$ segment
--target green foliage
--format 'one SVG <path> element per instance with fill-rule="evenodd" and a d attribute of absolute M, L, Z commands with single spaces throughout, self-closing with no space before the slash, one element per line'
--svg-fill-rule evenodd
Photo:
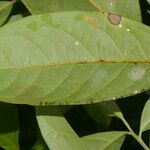
<path fill-rule="evenodd" d="M 116 150 L 120 150 L 122 144 L 124 140 L 125 136 L 128 133 L 124 132 L 120 132 L 115 131 L 111 132 L 104 132 L 91 135 L 83 137 L 82 139 L 84 142 L 85 143 L 88 145 L 90 150 L 100 150 L 98 149 L 105 150 L 111 150 L 115 149 Z"/>
<path fill-rule="evenodd" d="M 149 0 L 54 0 L 0 0 L 0 102 L 0 149 L 9 150 L 110 150 L 133 149 L 149 150 L 150 140 L 150 100 L 149 92 L 145 92 L 150 89 L 150 30 L 148 20 L 150 19 L 149 10 Z"/>
<path fill-rule="evenodd" d="M 150 116 L 149 118 L 150 112 L 150 101 L 149 99 L 145 105 L 144 109 L 143 110 L 141 121 L 140 130 L 140 136 L 141 134 L 141 133 L 145 131 L 150 129 Z"/>
<path fill-rule="evenodd" d="M 7 150 L 13 150 L 11 149 L 17 150 L 19 148 L 18 137 L 19 129 L 18 125 L 18 121 L 17 110 L 15 106 L 9 104 L 1 103 L 0 104 L 0 146 L 6 149 Z"/>
<path fill-rule="evenodd" d="M 0 26 L 4 23 L 8 16 L 10 12 L 13 5 L 13 2 L 4 1 L 0 1 Z"/>
<path fill-rule="evenodd" d="M 28 17 L 2 27 L 0 30 L 0 48 L 1 52 L 0 59 L 0 78 L 4 78 L 7 80 L 0 80 L 0 101 L 29 104 L 35 105 L 44 104 L 80 104 L 104 101 L 136 94 L 144 90 L 149 89 L 150 83 L 150 71 L 149 67 L 150 59 L 149 47 L 150 32 L 149 27 L 143 25 L 139 23 L 126 18 L 122 19 L 122 27 L 116 26 L 111 24 L 106 15 L 100 16 L 98 12 L 72 12 L 71 14 L 68 12 L 63 12 L 59 13 L 55 13 Z M 83 35 L 86 31 L 86 35 L 83 39 Z M 128 33 L 127 29 L 131 29 Z M 92 38 L 96 36 L 96 40 Z"/>

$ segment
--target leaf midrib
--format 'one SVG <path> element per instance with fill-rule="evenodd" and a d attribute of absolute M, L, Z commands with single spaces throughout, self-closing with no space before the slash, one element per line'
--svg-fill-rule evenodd
<path fill-rule="evenodd" d="M 43 64 L 36 64 L 30 65 L 26 66 L 28 65 L 23 66 L 13 67 L 0 68 L 0 70 L 15 70 L 24 69 L 39 68 L 43 68 L 53 66 L 69 65 L 81 65 L 86 64 L 84 65 L 89 64 L 103 64 L 101 63 L 106 64 L 125 64 L 123 63 L 128 64 L 143 64 L 148 65 L 150 64 L 150 60 L 146 60 L 142 59 L 144 60 L 104 60 L 88 61 L 90 62 L 86 61 L 87 62 L 83 61 L 75 61 L 69 62 L 59 63 Z"/>

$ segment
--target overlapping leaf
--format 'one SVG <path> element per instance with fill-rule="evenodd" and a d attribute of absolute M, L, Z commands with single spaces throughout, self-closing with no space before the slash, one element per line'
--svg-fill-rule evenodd
<path fill-rule="evenodd" d="M 22 1 L 30 11 L 33 14 L 39 14 L 52 12 L 57 11 L 79 10 L 96 10 L 101 12 L 102 14 L 103 12 L 110 13 L 115 13 L 119 15 L 126 16 L 124 17 L 130 18 L 134 20 L 141 21 L 141 14 L 139 0 L 131 0 L 133 1 L 127 0 L 75 0 L 77 1 L 71 0 L 38 0 L 40 1 L 32 0 L 22 0 Z"/>
<path fill-rule="evenodd" d="M 133 1 L 129 0 L 89 0 L 99 11 L 104 12 L 114 13 L 120 15 L 124 16 L 125 17 L 130 18 L 134 20 L 140 21 L 140 23 L 142 19 L 141 18 L 141 13 L 139 0 L 131 0 Z"/>
<path fill-rule="evenodd" d="M 142 114 L 140 128 L 140 134 L 141 136 L 142 132 L 146 131 L 150 129 L 150 116 L 149 118 L 150 114 L 150 100 L 148 100 L 147 103 L 146 103 Z"/>
<path fill-rule="evenodd" d="M 5 149 L 10 150 L 14 149 L 15 150 L 19 150 L 19 146 L 18 137 L 19 134 L 17 113 L 16 107 L 12 105 L 3 103 L 0 103 L 0 121 L 1 119 L 0 128 L 0 147 L 4 148 Z"/>
<path fill-rule="evenodd" d="M 59 111 L 60 110 L 56 107 L 51 107 L 43 108 L 45 107 L 39 108 L 37 106 L 37 118 L 42 135 L 48 146 L 51 150 L 58 150 L 62 149 L 67 150 L 71 149 L 75 150 L 78 149 L 85 150 L 83 149 L 90 150 L 95 150 L 114 149 L 119 150 L 123 142 L 125 137 L 127 134 L 127 132 L 104 132 L 91 135 L 80 138 L 79 138 Z"/>
<path fill-rule="evenodd" d="M 79 149 L 84 150 L 88 150 L 88 148 L 80 139 L 69 125 L 65 119 L 61 114 L 57 108 L 53 107 L 49 107 L 47 108 L 37 108 L 37 118 L 41 132 L 48 146 L 51 150 L 70 150 L 68 149 L 75 150 Z"/>
<path fill-rule="evenodd" d="M 122 118 L 123 116 L 120 110 L 115 101 L 112 101 L 108 102 L 103 102 L 95 104 L 89 105 L 85 105 L 85 108 L 93 119 L 104 127 L 108 128 L 106 127 L 108 127 L 110 123 L 112 118 L 110 117 L 114 116 L 117 117 Z"/>
<path fill-rule="evenodd" d="M 7 18 L 10 12 L 13 5 L 13 2 L 4 1 L 0 1 L 0 27 L 2 25 Z"/>
<path fill-rule="evenodd" d="M 62 11 L 79 10 L 89 11 L 96 10 L 96 8 L 87 0 L 37 0 L 39 1 L 35 0 L 22 0 L 22 1 L 26 6 L 31 13 L 34 14 L 40 14 L 52 12 L 58 11 Z"/>
<path fill-rule="evenodd" d="M 119 25 L 114 25 L 108 20 L 107 15 L 101 15 L 97 12 L 84 12 L 76 11 L 74 12 L 65 12 L 34 16 L 7 25 L 0 30 L 0 100 L 15 103 L 40 104 L 75 104 L 99 102 L 101 101 L 114 99 L 136 94 L 142 91 L 150 88 L 150 64 L 149 66 L 150 60 L 150 32 L 149 27 L 143 25 L 137 22 L 122 17 L 122 19 Z"/>
<path fill-rule="evenodd" d="M 114 131 L 112 132 L 107 132 L 99 133 L 83 137 L 82 140 L 88 145 L 90 150 L 120 150 L 121 147 L 126 135 L 127 135 L 127 132 Z"/>

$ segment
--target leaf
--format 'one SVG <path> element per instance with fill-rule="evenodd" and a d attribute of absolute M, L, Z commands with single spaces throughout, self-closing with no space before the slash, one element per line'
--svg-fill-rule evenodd
<path fill-rule="evenodd" d="M 32 146 L 31 150 L 49 150 L 42 137 L 40 136 L 42 135 L 37 135 L 37 140 L 33 147 Z"/>
<path fill-rule="evenodd" d="M 127 135 L 127 132 L 117 131 L 113 131 L 109 132 L 104 132 L 91 135 L 83 137 L 82 139 L 90 148 L 90 150 L 120 150 L 122 144 L 124 140 L 126 135 Z"/>
<path fill-rule="evenodd" d="M 37 108 L 37 118 L 40 129 L 44 139 L 47 144 L 48 147 L 52 150 L 75 150 L 79 149 L 84 150 L 88 150 L 88 149 L 76 134 L 65 119 L 61 114 L 57 108 L 58 107 L 49 107 L 45 108 L 41 107 L 42 108 Z"/>
<path fill-rule="evenodd" d="M 28 9 L 32 14 L 39 14 L 52 12 L 61 11 L 78 10 L 85 10 L 89 11 L 96 10 L 88 0 L 37 0 L 39 1 L 35 0 L 22 0 L 22 1 Z"/>
<path fill-rule="evenodd" d="M 14 3 L 16 4 L 14 5 L 12 10 L 11 13 L 11 14 L 7 20 L 7 23 L 10 23 L 23 18 L 24 17 L 31 15 L 30 13 L 26 8 L 21 2 L 16 2 L 18 3 Z"/>
<path fill-rule="evenodd" d="M 150 89 L 150 43 L 150 32 L 149 27 L 132 20 L 123 17 L 119 25 L 114 25 L 108 20 L 107 15 L 101 15 L 97 12 L 76 12 L 64 12 L 33 16 L 22 19 L 4 26 L 0 30 L 0 100 L 2 101 L 14 103 L 39 105 L 62 104 L 81 104 L 92 103 L 115 99 L 137 94 L 143 91 Z"/>
<path fill-rule="evenodd" d="M 12 8 L 14 2 L 12 0 L 11 2 L 5 1 L 0 1 L 0 26 L 4 23 L 8 16 Z"/>
<path fill-rule="evenodd" d="M 136 20 L 141 22 L 142 20 L 141 12 L 140 8 L 140 4 L 139 0 L 131 0 L 133 1 L 129 0 L 89 0 L 99 11 L 104 12 L 114 13 L 131 19 Z"/>
<path fill-rule="evenodd" d="M 124 117 L 123 116 L 119 108 L 115 102 L 116 101 L 110 101 L 108 102 L 103 102 L 95 104 L 90 105 L 86 105 L 84 106 L 92 118 L 97 122 L 102 125 L 102 126 L 107 128 L 108 127 L 110 123 L 112 118 L 109 117 L 113 116 L 118 117 L 118 115 L 120 119 L 120 117 Z"/>
<path fill-rule="evenodd" d="M 145 105 L 145 106 L 142 113 L 140 127 L 140 135 L 143 134 L 141 133 L 150 129 L 150 98 Z"/>
<path fill-rule="evenodd" d="M 19 150 L 18 135 L 19 131 L 18 133 L 18 124 L 17 111 L 15 106 L 13 105 L 2 103 L 0 103 L 0 122 L 1 120 L 0 127 L 0 147 L 2 147 L 7 150 Z"/>
<path fill-rule="evenodd" d="M 12 15 L 7 23 L 10 23 L 23 18 L 23 15 L 21 14 L 14 14 L 16 15 Z"/>

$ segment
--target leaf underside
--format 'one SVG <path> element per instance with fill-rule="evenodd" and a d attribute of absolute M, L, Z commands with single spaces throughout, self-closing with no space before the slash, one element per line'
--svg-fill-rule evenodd
<path fill-rule="evenodd" d="M 72 13 L 68 12 L 55 13 L 31 16 L 6 25 L 0 29 L 0 100 L 3 101 L 13 103 L 37 105 L 62 104 L 79 104 L 92 103 L 115 99 L 139 93 L 150 88 L 150 44 L 150 32 L 149 28 L 135 21 L 122 17 L 119 25 L 113 25 L 108 19 L 108 14 L 101 15 L 98 11 L 93 12 L 72 11 Z"/>

